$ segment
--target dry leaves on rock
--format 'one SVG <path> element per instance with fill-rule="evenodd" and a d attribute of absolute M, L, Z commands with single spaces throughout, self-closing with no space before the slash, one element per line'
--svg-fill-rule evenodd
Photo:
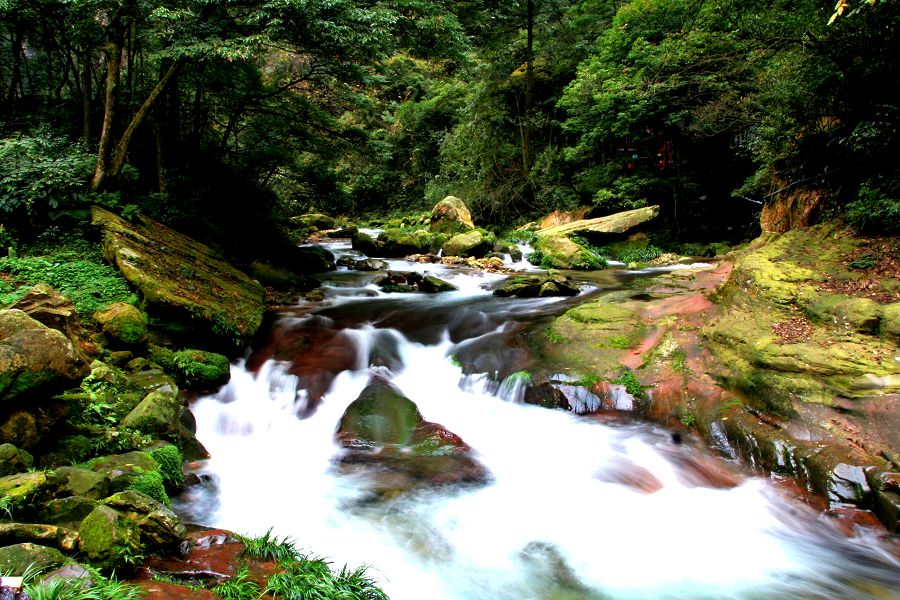
<path fill-rule="evenodd" d="M 811 338 L 813 327 L 807 318 L 800 316 L 796 316 L 782 322 L 773 324 L 772 330 L 777 339 L 777 343 L 784 344 L 806 342 Z"/>

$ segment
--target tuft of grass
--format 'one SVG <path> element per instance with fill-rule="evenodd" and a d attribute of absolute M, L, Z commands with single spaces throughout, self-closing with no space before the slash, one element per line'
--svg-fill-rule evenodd
<path fill-rule="evenodd" d="M 278 563 L 283 563 L 293 561 L 298 558 L 298 552 L 295 547 L 294 542 L 287 536 L 280 539 L 276 536 L 272 534 L 272 527 L 266 533 L 261 536 L 255 537 L 247 537 L 239 535 L 237 537 L 245 546 L 241 554 L 247 557 L 265 561 L 269 560 Z"/>
<path fill-rule="evenodd" d="M 613 383 L 623 385 L 628 393 L 633 396 L 638 397 L 643 396 L 645 387 L 640 382 L 632 371 L 628 369 L 624 369 L 617 380 L 614 380 Z"/>
<path fill-rule="evenodd" d="M 351 570 L 344 566 L 336 575 L 330 568 L 328 563 L 320 558 L 301 557 L 301 559 L 287 570 L 270 577 L 265 593 L 279 597 L 316 600 L 328 600 L 338 598 L 361 600 L 388 600 L 387 596 L 366 573 L 367 569 L 363 567 Z"/>
<path fill-rule="evenodd" d="M 134 585 L 117 580 L 113 574 L 108 579 L 90 567 L 92 585 L 88 587 L 80 580 L 71 580 L 57 579 L 47 582 L 39 578 L 40 570 L 29 567 L 23 575 L 24 584 L 23 589 L 24 595 L 32 600 L 141 600 L 146 595 L 141 589 Z"/>
<path fill-rule="evenodd" d="M 256 600 L 261 597 L 262 591 L 257 583 L 249 579 L 249 571 L 246 566 L 240 566 L 231 578 L 218 584 L 211 589 L 212 593 L 221 598 L 228 600 Z"/>

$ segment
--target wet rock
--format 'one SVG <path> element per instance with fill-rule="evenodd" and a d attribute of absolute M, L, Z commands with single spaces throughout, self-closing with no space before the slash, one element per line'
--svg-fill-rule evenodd
<path fill-rule="evenodd" d="M 580 292 L 579 288 L 567 278 L 558 274 L 549 273 L 545 275 L 514 276 L 506 280 L 492 293 L 496 296 L 505 297 L 513 296 L 529 298 L 555 296 L 575 296 Z"/>
<path fill-rule="evenodd" d="M 93 576 L 91 572 L 83 566 L 78 564 L 69 564 L 63 566 L 48 573 L 43 577 L 43 583 L 49 584 L 56 580 L 60 579 L 65 581 L 72 587 L 77 587 L 83 589 L 88 589 L 93 587 Z"/>
<path fill-rule="evenodd" d="M 832 469 L 828 483 L 828 496 L 831 503 L 860 505 L 870 491 L 866 476 L 865 470 L 859 466 L 840 463 Z"/>
<path fill-rule="evenodd" d="M 470 212 L 464 201 L 454 196 L 447 196 L 433 207 L 430 219 L 430 231 L 448 234 L 453 234 L 462 233 L 474 229 L 474 226 Z"/>
<path fill-rule="evenodd" d="M 26 292 L 26 295 L 7 308 L 21 310 L 34 319 L 53 329 L 60 331 L 80 347 L 79 341 L 83 340 L 87 337 L 79 319 L 77 312 L 71 300 L 66 296 L 58 292 L 46 283 L 39 283 Z"/>
<path fill-rule="evenodd" d="M 83 356 L 66 336 L 59 331 L 48 327 L 19 310 L 1 310 L 0 315 L 0 403 L 7 408 L 21 406 L 27 398 L 42 394 L 47 395 L 71 385 L 87 374 L 87 365 Z"/>
<path fill-rule="evenodd" d="M 548 382 L 545 382 L 534 386 L 530 386 L 525 390 L 524 399 L 524 403 L 540 406 L 551 409 L 572 410 L 565 395 L 554 385 Z"/>
<path fill-rule="evenodd" d="M 254 261 L 250 266 L 250 275 L 256 280 L 265 286 L 281 290 L 298 290 L 307 288 L 302 278 L 290 270 L 267 262 L 259 261 Z"/>
<path fill-rule="evenodd" d="M 98 500 L 108 496 L 110 481 L 106 475 L 87 469 L 75 467 L 61 467 L 54 470 L 60 481 L 57 491 L 57 497 L 76 496 L 81 496 L 91 499 Z"/>
<path fill-rule="evenodd" d="M 14 444 L 5 443 L 0 445 L 0 477 L 23 472 L 32 466 L 33 462 L 33 456 L 26 451 L 18 448 Z"/>
<path fill-rule="evenodd" d="M 158 318 L 161 326 L 170 325 L 166 330 L 174 337 L 189 331 L 194 342 L 199 335 L 224 346 L 240 345 L 251 337 L 261 324 L 264 311 L 264 290 L 262 286 L 231 265 L 210 248 L 149 218 L 141 217 L 137 223 L 129 223 L 110 212 L 95 206 L 92 210 L 93 223 L 102 230 L 102 242 L 106 257 L 117 266 L 128 281 L 140 291 L 144 305 L 149 314 Z"/>
<path fill-rule="evenodd" d="M 295 225 L 303 227 L 313 227 L 318 230 L 329 230 L 335 228 L 338 222 L 334 217 L 320 213 L 308 213 L 290 218 L 290 222 Z"/>
<path fill-rule="evenodd" d="M 97 507 L 99 501 L 81 496 L 70 496 L 62 498 L 56 498 L 46 503 L 38 513 L 38 518 L 41 522 L 69 527 L 77 530 L 81 521 Z"/>
<path fill-rule="evenodd" d="M 623 485 L 645 494 L 652 494 L 664 487 L 662 483 L 650 471 L 631 462 L 622 460 L 624 461 L 613 463 L 597 474 L 596 478 L 601 481 Z"/>
<path fill-rule="evenodd" d="M 0 478 L 0 497 L 6 496 L 13 505 L 19 505 L 24 504 L 31 500 L 39 491 L 50 483 L 49 479 L 47 474 L 41 471 L 35 471 L 11 475 Z"/>
<path fill-rule="evenodd" d="M 0 548 L 0 572 L 13 576 L 21 576 L 29 567 L 38 568 L 52 568 L 60 565 L 67 559 L 60 551 L 50 547 L 31 543 L 20 543 Z"/>
<path fill-rule="evenodd" d="M 351 269 L 361 271 L 378 271 L 385 270 L 390 266 L 387 262 L 382 260 L 370 258 L 358 260 L 352 261 Z"/>
<path fill-rule="evenodd" d="M 433 276 L 416 272 L 406 272 L 388 271 L 384 276 L 376 280 L 375 284 L 382 288 L 385 292 L 392 293 L 410 293 L 417 292 L 434 293 L 457 290 L 457 288 L 451 284 Z"/>
<path fill-rule="evenodd" d="M 327 249 L 319 245 L 311 245 L 307 246 L 302 246 L 293 250 L 290 257 L 291 265 L 297 272 L 309 274 L 316 273 L 322 273 L 334 270 L 336 268 L 334 255 Z"/>
<path fill-rule="evenodd" d="M 182 408 L 177 393 L 173 390 L 165 390 L 161 389 L 150 392 L 121 422 L 121 426 L 131 428 L 142 432 L 169 439 L 177 439 L 178 431 L 178 417 Z"/>
<path fill-rule="evenodd" d="M 421 483 L 442 484 L 481 482 L 488 478 L 487 470 L 471 457 L 471 449 L 460 437 L 438 424 L 425 421 L 414 403 L 388 382 L 376 378 L 365 388 L 357 399 L 349 405 L 341 419 L 336 434 L 338 442 L 349 451 L 339 460 L 343 469 L 352 471 L 361 468 L 368 472 L 374 469 L 380 479 L 376 486 L 382 494 L 389 487 L 399 492 Z M 384 471 L 391 475 L 385 478 Z"/>
<path fill-rule="evenodd" d="M 122 491 L 133 484 L 148 472 L 158 472 L 159 464 L 146 452 L 135 451 L 127 453 L 107 456 L 92 460 L 89 464 L 91 470 L 108 478 L 111 492 L 117 492 Z"/>
<path fill-rule="evenodd" d="M 117 302 L 94 314 L 95 321 L 100 325 L 103 332 L 107 337 L 126 345 L 140 344 L 147 339 L 147 318 L 138 308 L 123 302 Z"/>
<path fill-rule="evenodd" d="M 0 545 L 6 545 L 18 543 L 39 543 L 45 546 L 53 547 L 66 552 L 73 552 L 78 546 L 78 537 L 76 532 L 67 528 L 55 525 L 22 523 L 0 523 Z"/>
<path fill-rule="evenodd" d="M 173 550 L 186 538 L 186 528 L 177 515 L 147 495 L 132 489 L 112 496 L 94 509 L 82 522 L 79 529 L 80 540 L 79 545 L 80 551 L 94 564 L 108 567 L 125 566 L 130 557 L 136 557 L 144 551 Z"/>
<path fill-rule="evenodd" d="M 457 256 L 465 258 L 470 257 L 482 258 L 487 253 L 491 251 L 495 241 L 493 235 L 488 235 L 478 230 L 474 230 L 469 232 L 455 235 L 442 246 L 442 253 L 446 256 Z"/>

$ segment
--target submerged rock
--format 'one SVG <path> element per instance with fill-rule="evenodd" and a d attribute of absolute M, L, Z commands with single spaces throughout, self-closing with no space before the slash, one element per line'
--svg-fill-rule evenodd
<path fill-rule="evenodd" d="M 488 478 L 487 470 L 471 456 L 471 449 L 460 437 L 438 424 L 425 421 L 415 404 L 390 383 L 376 378 L 365 388 L 357 399 L 349 405 L 340 421 L 336 434 L 338 442 L 349 451 L 340 460 L 342 467 L 348 470 L 370 467 L 375 469 L 377 492 L 401 492 L 420 483 L 435 484 L 483 482 Z"/>
<path fill-rule="evenodd" d="M 102 241 L 105 255 L 141 293 L 146 311 L 174 335 L 189 332 L 194 340 L 199 333 L 226 345 L 241 345 L 253 335 L 261 324 L 264 310 L 264 290 L 261 285 L 231 265 L 209 247 L 146 217 L 141 217 L 138 223 L 129 223 L 112 213 L 96 206 L 92 210 L 93 223 L 102 229 Z"/>

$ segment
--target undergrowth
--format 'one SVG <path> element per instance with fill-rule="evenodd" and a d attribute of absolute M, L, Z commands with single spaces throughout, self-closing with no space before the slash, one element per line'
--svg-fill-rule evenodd
<path fill-rule="evenodd" d="M 18 257 L 10 256 L 0 258 L 0 270 L 12 275 L 20 284 L 15 285 L 7 281 L 0 288 L 0 304 L 9 305 L 24 296 L 29 288 L 38 283 L 46 283 L 70 298 L 81 316 L 89 318 L 97 311 L 115 302 L 137 303 L 138 299 L 121 274 L 105 262 L 97 246 L 83 240 L 70 240 L 54 250 L 48 245 L 38 245 L 33 249 L 34 253 Z"/>

